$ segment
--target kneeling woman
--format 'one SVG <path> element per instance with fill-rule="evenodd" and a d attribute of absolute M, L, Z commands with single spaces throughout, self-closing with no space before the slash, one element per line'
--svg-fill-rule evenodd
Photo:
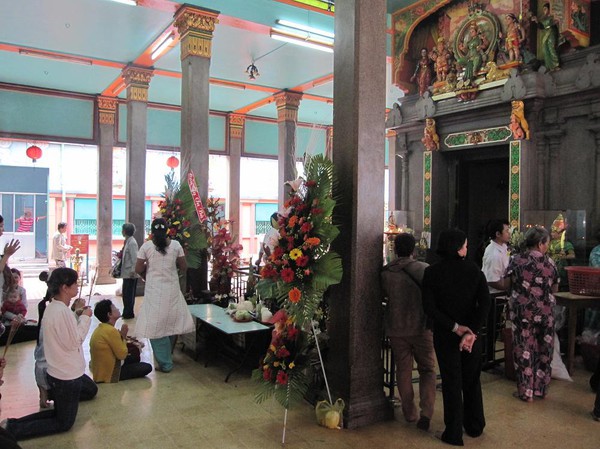
<path fill-rule="evenodd" d="M 77 272 L 69 268 L 57 268 L 52 273 L 48 281 L 48 291 L 53 300 L 46 307 L 40 332 L 42 333 L 44 349 L 48 365 L 47 372 L 48 382 L 52 390 L 55 409 L 42 411 L 20 418 L 7 420 L 6 428 L 18 440 L 68 431 L 74 424 L 78 410 L 79 401 L 92 399 L 97 393 L 97 385 L 85 373 L 85 362 L 82 346 L 90 327 L 92 311 L 86 306 L 78 319 L 69 306 L 72 298 L 78 293 Z"/>

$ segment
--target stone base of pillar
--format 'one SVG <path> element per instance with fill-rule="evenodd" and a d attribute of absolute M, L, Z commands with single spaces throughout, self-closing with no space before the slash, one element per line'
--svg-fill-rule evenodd
<path fill-rule="evenodd" d="M 105 285 L 116 284 L 116 279 L 111 276 L 109 274 L 105 275 L 98 275 L 96 279 L 96 285 Z"/>
<path fill-rule="evenodd" d="M 392 403 L 386 399 L 382 391 L 381 397 L 377 398 L 368 398 L 363 402 L 351 402 L 344 413 L 344 426 L 349 429 L 354 429 L 394 418 L 394 408 Z"/>

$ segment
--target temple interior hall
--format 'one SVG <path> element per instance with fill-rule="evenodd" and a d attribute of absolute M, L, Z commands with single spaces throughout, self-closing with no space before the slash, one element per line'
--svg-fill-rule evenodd
<path fill-rule="evenodd" d="M 445 229 L 460 228 L 468 238 L 468 260 L 481 266 L 491 219 L 505 220 L 510 232 L 509 248 L 516 253 L 529 228 L 543 227 L 552 232 L 548 255 L 557 262 L 560 280 L 555 317 L 563 371 L 571 380 L 552 379 L 547 397 L 527 403 L 513 397 L 507 295 L 495 294 L 487 323 L 481 380 L 487 425 L 480 438 L 465 437 L 464 446 L 483 448 L 599 448 L 600 424 L 591 417 L 595 396 L 588 383 L 600 354 L 600 278 L 593 249 L 600 249 L 600 0 L 107 0 L 21 0 L 0 5 L 0 214 L 5 221 L 0 248 L 17 238 L 21 246 L 7 264 L 20 270 L 28 302 L 28 319 L 37 320 L 37 305 L 47 291 L 37 275 L 58 265 L 52 249 L 59 229 L 71 247 L 65 263 L 78 271 L 90 307 L 108 297 L 122 310 L 122 281 L 110 275 L 124 245 L 123 224 L 135 224 L 134 240 L 141 246 L 151 233 L 153 218 L 166 213 L 174 195 L 183 192 L 194 218 L 166 220 L 173 239 L 183 243 L 189 268 L 180 283 L 197 330 L 175 339 L 172 372 L 152 371 L 146 378 L 101 384 L 96 399 L 81 403 L 74 426 L 68 432 L 18 441 L 21 448 L 264 448 L 445 447 L 435 434 L 445 426 L 438 364 L 435 409 L 429 430 L 420 430 L 403 418 L 384 321 L 387 299 L 381 294 L 381 267 L 395 259 L 393 241 L 399 233 L 410 232 L 416 239 L 415 259 L 436 263 L 436 242 Z M 323 348 L 313 348 L 307 370 L 312 380 L 304 400 L 286 410 L 276 400 L 256 401 L 260 380 L 252 379 L 252 368 L 270 371 L 262 356 L 281 327 L 257 319 L 238 324 L 256 328 L 238 333 L 198 312 L 216 305 L 238 307 L 266 299 L 273 315 L 281 305 L 292 316 L 302 305 L 314 271 L 323 276 L 302 335 L 321 332 Z M 5 352 L 6 365 L 0 389 L 0 421 L 39 411 L 39 399 L 34 374 L 34 341 L 21 331 Z M 300 177 L 312 174 L 328 181 L 298 227 L 306 234 L 296 250 L 291 236 L 279 230 L 318 183 Z M 326 390 L 346 404 L 337 430 L 317 425 L 315 402 L 326 397 Z M 260 298 L 254 289 L 256 262 L 263 265 L 263 281 L 279 277 L 278 295 Z M 141 360 L 158 366 L 149 341 L 145 341 Z M 90 362 L 89 341 L 98 321 L 95 317 L 82 347 L 86 361 Z M 136 293 L 136 318 L 145 301 L 141 280 Z M 200 228 L 207 233 L 201 250 L 192 242 Z M 222 275 L 215 254 L 228 247 Z M 263 252 L 274 229 L 276 251 Z M 271 379 L 273 388 L 286 384 L 288 375 Z M 293 259 L 297 272 L 278 272 Z M 316 354 L 322 352 L 326 383 Z M 202 228 L 207 210 L 211 226 Z M 133 333 L 137 319 L 126 320 Z M 417 369 L 412 382 L 418 393 Z"/>

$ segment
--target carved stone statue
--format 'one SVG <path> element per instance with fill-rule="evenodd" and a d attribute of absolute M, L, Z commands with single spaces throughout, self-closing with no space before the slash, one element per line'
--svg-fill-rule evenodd
<path fill-rule="evenodd" d="M 528 123 L 524 115 L 524 102 L 519 100 L 515 100 L 511 102 L 512 108 L 510 123 L 509 127 L 513 134 L 513 139 L 520 140 L 524 138 L 528 140 L 530 132 Z"/>
<path fill-rule="evenodd" d="M 446 81 L 447 76 L 451 65 L 452 54 L 446 46 L 444 37 L 438 38 L 436 47 L 431 51 L 430 58 L 434 63 L 437 81 Z"/>
<path fill-rule="evenodd" d="M 421 57 L 417 64 L 415 72 L 409 81 L 413 82 L 417 81 L 419 94 L 421 97 L 428 89 L 431 84 L 432 80 L 432 75 L 431 62 L 426 47 L 421 50 Z"/>
<path fill-rule="evenodd" d="M 543 6 L 543 16 L 538 19 L 535 15 L 530 19 L 534 22 L 536 22 L 541 34 L 541 51 L 543 55 L 544 65 L 549 71 L 558 70 L 560 63 L 557 50 L 558 42 L 558 27 L 553 15 L 550 14 L 550 4 L 546 2 Z"/>
<path fill-rule="evenodd" d="M 426 125 L 424 129 L 424 136 L 421 140 L 427 151 L 439 150 L 440 146 L 439 141 L 439 137 L 436 130 L 436 124 L 435 120 L 431 118 L 426 118 Z"/>
<path fill-rule="evenodd" d="M 472 81 L 482 67 L 484 59 L 484 54 L 489 43 L 484 35 L 480 34 L 477 24 L 473 21 L 469 27 L 469 37 L 467 41 L 459 43 L 459 48 L 466 56 L 456 59 L 460 66 L 464 68 L 463 80 L 467 80 Z"/>

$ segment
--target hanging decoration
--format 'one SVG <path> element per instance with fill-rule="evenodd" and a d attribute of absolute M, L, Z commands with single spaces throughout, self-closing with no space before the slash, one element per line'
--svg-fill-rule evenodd
<path fill-rule="evenodd" d="M 28 147 L 26 151 L 26 155 L 35 163 L 36 161 L 42 157 L 42 149 L 35 145 L 31 145 L 33 146 Z"/>
<path fill-rule="evenodd" d="M 258 77 L 260 76 L 259 70 L 258 69 L 254 63 L 253 61 L 247 68 L 246 67 L 245 73 L 247 73 L 250 80 L 254 80 Z"/>
<path fill-rule="evenodd" d="M 175 156 L 171 156 L 167 159 L 167 163 L 166 161 L 167 166 L 173 170 L 179 166 L 179 159 Z"/>

